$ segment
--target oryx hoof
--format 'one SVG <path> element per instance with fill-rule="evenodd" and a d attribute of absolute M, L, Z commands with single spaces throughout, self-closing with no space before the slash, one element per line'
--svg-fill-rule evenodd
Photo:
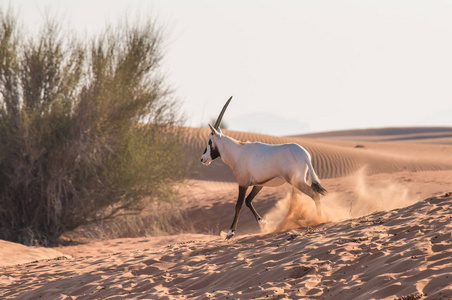
<path fill-rule="evenodd" d="M 262 219 L 260 219 L 259 221 L 258 219 L 258 223 L 261 229 L 264 229 L 268 224 L 268 222 L 266 220 Z"/>
<path fill-rule="evenodd" d="M 230 239 L 235 235 L 235 231 L 231 230 L 229 230 L 225 239 L 225 240 L 229 240 Z"/>

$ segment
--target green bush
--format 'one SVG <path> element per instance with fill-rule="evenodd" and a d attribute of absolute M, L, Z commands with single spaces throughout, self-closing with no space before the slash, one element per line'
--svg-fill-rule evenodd
<path fill-rule="evenodd" d="M 10 10 L 5 12 L 0 10 L 0 238 L 27 244 L 53 244 L 62 233 L 90 223 L 114 217 L 125 209 L 140 211 L 143 197 L 161 200 L 169 199 L 174 182 L 185 177 L 186 164 L 182 155 L 182 138 L 179 117 L 171 94 L 160 71 L 162 39 L 161 32 L 151 21 L 137 25 L 123 24 L 115 29 L 110 28 L 87 42 L 65 31 L 55 22 L 47 22 L 37 36 L 27 36 L 18 28 L 16 15 Z"/>

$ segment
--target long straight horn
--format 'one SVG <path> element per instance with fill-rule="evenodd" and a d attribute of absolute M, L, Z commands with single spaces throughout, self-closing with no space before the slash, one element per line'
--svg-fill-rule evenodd
<path fill-rule="evenodd" d="M 214 128 L 218 130 L 220 124 L 223 116 L 232 98 L 232 95 L 227 101 L 219 115 L 215 123 Z"/>

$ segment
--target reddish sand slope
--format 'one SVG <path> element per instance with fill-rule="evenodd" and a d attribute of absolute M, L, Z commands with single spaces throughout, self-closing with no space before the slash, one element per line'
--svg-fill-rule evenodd
<path fill-rule="evenodd" d="M 137 241 L 131 243 L 136 245 L 135 249 L 105 255 L 65 260 L 41 261 L 20 266 L 4 267 L 1 271 L 2 298 L 29 299 L 93 299 L 150 298 L 155 299 L 182 298 L 227 298 L 231 299 L 272 298 L 367 299 L 450 299 L 452 295 L 452 218 L 447 212 L 452 211 L 452 195 L 432 197 L 405 208 L 376 213 L 361 218 L 340 222 L 323 224 L 311 229 L 294 230 L 282 233 L 244 236 L 228 242 L 222 240 L 186 242 L 159 248 L 145 248 Z"/>

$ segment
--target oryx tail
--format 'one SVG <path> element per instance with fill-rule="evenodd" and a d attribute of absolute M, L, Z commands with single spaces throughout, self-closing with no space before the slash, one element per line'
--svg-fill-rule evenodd
<path fill-rule="evenodd" d="M 311 187 L 314 191 L 314 192 L 318 193 L 322 195 L 325 195 L 327 191 L 321 186 L 320 181 L 316 173 L 315 172 L 310 159 L 308 159 L 307 158 L 306 163 L 308 167 L 308 175 L 310 176 L 311 182 Z"/>

